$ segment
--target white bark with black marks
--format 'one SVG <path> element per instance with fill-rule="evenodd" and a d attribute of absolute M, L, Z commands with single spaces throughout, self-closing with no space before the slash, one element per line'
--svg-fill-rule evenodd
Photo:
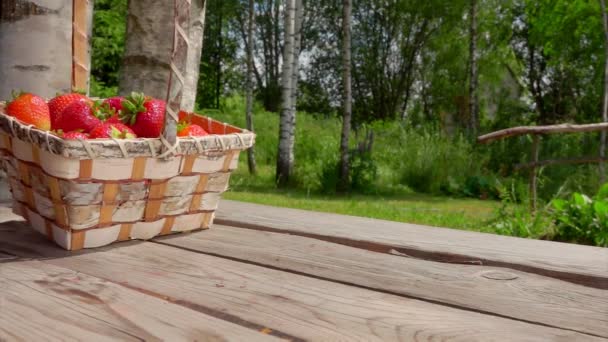
<path fill-rule="evenodd" d="M 128 7 L 127 26 L 125 48 L 119 82 L 119 93 L 124 96 L 134 91 L 142 92 L 148 95 L 160 99 L 165 99 L 167 94 L 167 83 L 169 78 L 170 62 L 173 38 L 173 22 L 174 5 L 173 1 L 161 0 L 129 0 Z"/>
<path fill-rule="evenodd" d="M 341 190 L 347 190 L 350 184 L 349 175 L 349 140 L 351 127 L 352 109 L 351 74 L 351 22 L 352 0 L 343 0 L 342 36 L 342 57 L 343 79 L 343 121 L 340 148 L 340 185 Z"/>
<path fill-rule="evenodd" d="M 188 49 L 188 53 L 185 77 L 185 83 L 181 103 L 181 108 L 186 111 L 190 112 L 194 111 L 196 102 L 197 86 L 198 85 L 201 55 L 203 46 L 203 42 L 207 0 L 192 0 L 190 10 L 190 25 L 189 38 L 190 44 Z"/>
<path fill-rule="evenodd" d="M 478 84 L 478 69 L 477 60 L 478 56 L 477 45 L 478 28 L 477 21 L 477 0 L 471 0 L 470 5 L 470 23 L 469 40 L 470 38 L 469 55 L 470 60 L 469 63 L 469 112 L 470 117 L 469 128 L 469 133 L 473 136 L 475 136 L 479 125 Z"/>
<path fill-rule="evenodd" d="M 34 93 L 47 98 L 54 97 L 57 92 L 70 92 L 72 84 L 72 0 L 38 0 L 34 1 L 16 0 L 1 0 L 0 5 L 0 100 L 10 100 L 12 90 L 21 90 Z"/>
<path fill-rule="evenodd" d="M 287 184 L 293 168 L 294 160 L 294 153 L 291 142 L 295 129 L 293 119 L 291 115 L 291 102 L 293 71 L 294 47 L 295 15 L 296 0 L 285 0 L 284 27 L 284 40 L 283 63 L 281 82 L 282 98 L 282 102 L 280 118 L 278 154 L 276 176 L 279 185 L 283 185 Z"/>
<path fill-rule="evenodd" d="M 247 82 L 246 105 L 246 123 L 248 131 L 253 131 L 253 112 L 252 114 L 253 100 L 254 76 L 253 67 L 254 69 L 253 60 L 253 46 L 254 42 L 253 38 L 255 17 L 254 0 L 249 0 L 248 3 L 247 37 Z M 254 147 L 252 146 L 248 151 L 247 155 L 248 159 L 248 169 L 251 174 L 256 174 L 256 164 Z"/>
<path fill-rule="evenodd" d="M 600 2 L 602 13 L 602 18 L 604 33 L 605 42 L 604 43 L 605 54 L 604 85 L 604 91 L 602 105 L 602 122 L 608 122 L 608 15 L 606 9 L 605 0 L 599 0 Z M 602 131 L 601 134 L 600 157 L 602 160 L 606 158 L 606 131 Z M 605 165 L 603 161 L 599 163 L 600 182 L 604 183 L 606 179 L 606 174 Z"/>

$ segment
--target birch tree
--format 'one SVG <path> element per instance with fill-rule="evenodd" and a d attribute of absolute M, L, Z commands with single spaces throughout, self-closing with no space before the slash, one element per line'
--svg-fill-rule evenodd
<path fill-rule="evenodd" d="M 164 99 L 167 94 L 167 84 L 169 77 L 170 61 L 173 33 L 173 1 L 161 0 L 129 0 L 128 7 L 127 26 L 125 48 L 119 82 L 119 91 L 120 95 L 126 95 L 133 91 L 139 91 L 156 98 Z"/>
<path fill-rule="evenodd" d="M 607 123 L 608 119 L 608 16 L 606 9 L 605 0 L 599 0 L 601 5 L 603 27 L 604 39 L 605 60 L 604 65 L 604 83 L 603 90 L 604 90 L 602 102 L 602 121 Z M 606 177 L 605 164 L 603 160 L 606 156 L 606 131 L 602 131 L 601 135 L 600 156 L 602 160 L 599 164 L 600 180 L 604 184 Z"/>
<path fill-rule="evenodd" d="M 12 90 L 21 90 L 28 91 L 47 98 L 52 97 L 58 92 L 67 92 L 71 90 L 72 80 L 72 0 L 42 0 L 27 2 L 16 0 L 1 0 L 0 5 L 0 100 L 10 100 Z"/>
<path fill-rule="evenodd" d="M 298 90 L 299 72 L 299 59 L 302 41 L 302 28 L 304 13 L 303 0 L 296 0 L 295 4 L 294 33 L 294 44 L 291 77 L 290 111 L 289 113 L 292 127 L 290 132 L 289 145 L 290 153 L 294 155 L 295 140 L 296 110 Z"/>
<path fill-rule="evenodd" d="M 186 68 L 184 89 L 181 104 L 181 108 L 190 112 L 194 111 L 196 99 L 200 65 L 203 42 L 205 23 L 207 0 L 192 0 L 190 12 L 190 29 L 188 34 L 190 43 L 188 51 L 187 64 Z"/>
<path fill-rule="evenodd" d="M 477 16 L 477 0 L 470 0 L 470 10 L 469 14 L 470 18 L 469 37 L 470 41 L 469 50 L 469 118 L 469 132 L 472 136 L 476 135 L 479 123 L 478 104 L 478 76 L 477 53 L 477 37 L 478 33 Z"/>
<path fill-rule="evenodd" d="M 246 102 L 246 124 L 248 130 L 253 131 L 253 117 L 252 113 L 253 101 L 254 74 L 253 69 L 253 46 L 254 38 L 253 40 L 255 15 L 254 4 L 254 0 L 249 0 L 248 3 L 247 37 L 247 42 L 246 46 L 247 54 L 247 79 Z M 254 147 L 252 146 L 248 151 L 247 155 L 248 157 L 248 169 L 251 174 L 256 174 L 256 164 Z"/>
<path fill-rule="evenodd" d="M 292 141 L 295 129 L 293 119 L 291 115 L 291 102 L 293 71 L 294 49 L 295 14 L 296 0 L 285 0 L 284 21 L 284 42 L 281 84 L 282 101 L 280 117 L 279 140 L 276 174 L 276 179 L 279 186 L 285 186 L 288 182 L 293 168 L 294 160 L 294 154 Z"/>
<path fill-rule="evenodd" d="M 343 104 L 342 108 L 343 114 L 343 121 L 340 148 L 340 190 L 344 191 L 348 189 L 350 181 L 349 178 L 349 139 L 351 127 L 352 107 L 351 78 L 351 22 L 352 0 L 343 0 L 342 36 L 342 41 L 343 95 Z"/>

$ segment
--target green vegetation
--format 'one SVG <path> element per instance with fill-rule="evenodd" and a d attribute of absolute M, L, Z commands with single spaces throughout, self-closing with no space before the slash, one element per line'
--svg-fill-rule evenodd
<path fill-rule="evenodd" d="M 398 0 L 389 3 L 366 0 L 354 2 L 352 23 L 353 111 L 350 157 L 349 192 L 337 194 L 341 103 L 340 25 L 341 1 L 307 0 L 297 104 L 294 175 L 290 176 L 288 187 L 279 189 L 275 182 L 279 120 L 283 14 L 281 0 L 256 0 L 254 119 L 258 173 L 254 176 L 247 173 L 245 153 L 241 154 L 241 168 L 233 175 L 227 198 L 270 204 L 534 238 L 547 238 L 602 245 L 606 244 L 604 199 L 581 195 L 596 193 L 600 186 L 597 165 L 569 165 L 540 168 L 538 181 L 539 213 L 533 216 L 528 209 L 528 171 L 515 169 L 515 165 L 529 161 L 531 138 L 522 136 L 482 146 L 475 143 L 475 131 L 479 134 L 511 126 L 600 121 L 605 57 L 602 18 L 599 1 L 575 0 L 477 0 L 477 36 L 471 34 L 470 1 Z M 246 0 L 209 0 L 197 96 L 200 111 L 217 119 L 245 127 L 244 88 Z M 99 0 L 95 2 L 92 95 L 107 96 L 117 93 L 124 40 L 127 0 Z M 599 155 L 599 134 L 572 134 L 542 137 L 540 159 L 548 159 Z M 478 88 L 472 90 L 469 42 L 477 39 Z M 470 104 L 477 96 L 478 121 Z"/>

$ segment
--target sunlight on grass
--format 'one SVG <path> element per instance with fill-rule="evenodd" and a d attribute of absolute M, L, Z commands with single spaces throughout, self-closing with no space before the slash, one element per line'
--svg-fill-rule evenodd
<path fill-rule="evenodd" d="M 494 201 L 484 201 L 471 199 L 443 197 L 420 194 L 409 191 L 395 191 L 384 194 L 360 195 L 346 195 L 342 196 L 332 195 L 312 194 L 296 190 L 280 190 L 273 186 L 272 172 L 269 168 L 262 167 L 257 177 L 249 176 L 242 158 L 240 168 L 234 173 L 230 183 L 231 189 L 224 194 L 224 198 L 234 200 L 276 206 L 350 215 L 395 221 L 478 231 L 493 232 L 493 230 L 487 227 L 487 222 L 491 219 L 500 204 Z"/>

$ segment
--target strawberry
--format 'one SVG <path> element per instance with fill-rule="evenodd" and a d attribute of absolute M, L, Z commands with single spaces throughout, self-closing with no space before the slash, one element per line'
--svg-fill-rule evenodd
<path fill-rule="evenodd" d="M 123 106 L 122 102 L 125 100 L 123 96 L 114 96 L 116 97 L 111 97 L 103 101 L 103 102 L 108 104 L 111 108 L 115 110 L 116 114 L 123 110 Z"/>
<path fill-rule="evenodd" d="M 76 131 L 72 131 L 70 132 L 64 133 L 62 136 L 63 139 L 68 140 L 88 139 L 89 139 L 89 134 Z"/>
<path fill-rule="evenodd" d="M 114 111 L 115 114 L 111 116 L 106 121 L 106 122 L 111 123 L 123 123 L 120 119 L 120 113 L 121 113 L 123 109 L 123 105 L 124 97 L 120 96 L 114 96 L 116 97 L 111 97 L 103 101 L 103 104 L 109 106 L 110 110 Z"/>
<path fill-rule="evenodd" d="M 205 136 L 209 134 L 208 132 L 204 130 L 201 126 L 194 124 L 193 124 L 182 123 L 178 124 L 178 129 L 177 136 L 183 137 L 188 136 Z"/>
<path fill-rule="evenodd" d="M 46 131 L 51 130 L 51 125 L 49 108 L 45 100 L 38 96 L 28 93 L 23 93 L 16 96 L 14 100 L 7 105 L 6 109 L 6 113 L 27 124 L 33 125 L 37 128 Z"/>
<path fill-rule="evenodd" d="M 67 94 L 59 95 L 49 101 L 48 104 L 50 112 L 51 124 L 52 129 L 55 129 L 58 118 L 65 108 L 75 101 L 91 101 L 86 96 L 78 93 L 69 93 Z"/>
<path fill-rule="evenodd" d="M 136 136 L 131 129 L 127 126 L 123 124 L 119 123 L 112 123 L 104 122 L 93 129 L 90 133 L 90 139 L 105 138 L 109 138 L 126 139 L 135 138 Z"/>
<path fill-rule="evenodd" d="M 141 93 L 133 93 L 123 101 L 123 109 L 121 115 L 121 120 L 129 125 L 133 130 L 137 136 L 141 137 L 156 138 L 160 136 L 163 130 L 166 104 L 164 101 L 145 96 Z"/>
<path fill-rule="evenodd" d="M 58 116 L 57 128 L 66 132 L 81 130 L 86 133 L 90 132 L 94 128 L 100 124 L 102 120 L 113 114 L 112 111 L 108 113 L 107 108 L 103 106 L 98 102 L 92 104 L 82 101 L 77 101 L 67 106 L 59 117 Z"/>

